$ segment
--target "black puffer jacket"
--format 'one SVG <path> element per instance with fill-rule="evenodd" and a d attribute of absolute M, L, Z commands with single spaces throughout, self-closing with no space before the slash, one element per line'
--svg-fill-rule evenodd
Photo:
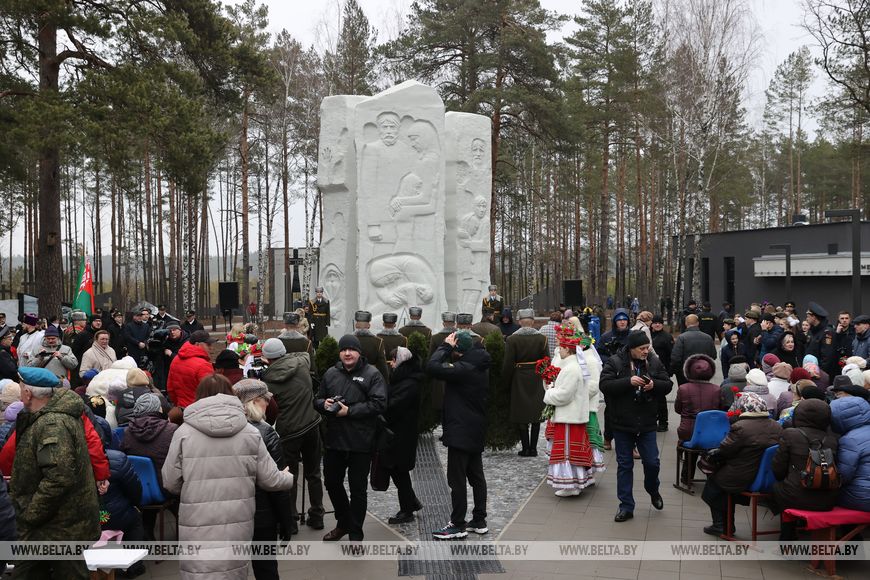
<path fill-rule="evenodd" d="M 778 481 L 773 487 L 775 514 L 787 508 L 817 511 L 828 511 L 836 505 L 839 490 L 816 490 L 805 488 L 801 483 L 800 472 L 805 469 L 809 452 L 810 442 L 820 442 L 823 447 L 831 448 L 837 454 L 838 437 L 830 431 L 831 417 L 831 410 L 826 402 L 819 400 L 809 399 L 800 402 L 795 408 L 792 420 L 793 427 L 783 430 L 779 443 L 779 448 L 773 459 L 773 471 Z"/>
<path fill-rule="evenodd" d="M 657 430 L 657 396 L 665 396 L 671 391 L 673 386 L 667 372 L 656 355 L 650 353 L 646 361 L 630 361 L 629 349 L 625 348 L 610 357 L 604 365 L 600 376 L 599 387 L 606 398 L 607 405 L 611 407 L 609 415 L 613 430 L 634 433 L 642 433 Z M 637 389 L 631 383 L 631 376 L 646 374 L 652 378 L 654 385 L 652 390 L 637 395 Z"/>
<path fill-rule="evenodd" d="M 111 449 L 105 449 L 106 455 L 109 463 L 110 473 L 109 487 L 106 493 L 99 498 L 101 509 L 109 512 L 110 516 L 109 522 L 103 525 L 104 529 L 124 529 L 130 527 L 130 522 L 138 516 L 135 506 L 140 505 L 142 500 L 142 489 L 140 481 L 125 453 Z"/>
<path fill-rule="evenodd" d="M 678 384 L 686 383 L 686 379 L 683 373 L 683 366 L 686 360 L 691 356 L 695 354 L 704 354 L 715 360 L 718 356 L 713 339 L 707 334 L 703 332 L 696 326 L 690 326 L 684 332 L 677 337 L 671 355 L 671 370 L 677 377 Z"/>
<path fill-rule="evenodd" d="M 368 363 L 364 356 L 360 356 L 356 366 L 347 371 L 340 361 L 326 372 L 319 386 L 318 393 L 314 401 L 314 408 L 326 417 L 327 424 L 324 444 L 327 449 L 367 453 L 372 451 L 378 415 L 383 413 L 387 406 L 387 388 L 382 375 L 376 368 Z M 348 414 L 341 418 L 324 410 L 324 401 L 338 394 L 344 398 L 343 403 L 349 407 Z"/>
<path fill-rule="evenodd" d="M 11 349 L 0 347 L 0 379 L 9 379 L 17 382 L 18 380 L 17 364 L 11 353 Z"/>
<path fill-rule="evenodd" d="M 13 541 L 17 539 L 16 520 L 16 515 L 10 499 L 5 481 L 0 481 L 0 541 Z M 1 477 L 3 472 L 0 472 Z"/>
<path fill-rule="evenodd" d="M 443 427 L 443 445 L 471 453 L 479 453 L 484 450 L 486 429 L 486 409 L 489 386 L 489 369 L 492 361 L 489 354 L 481 345 L 476 345 L 456 360 L 452 360 L 454 348 L 445 342 L 433 353 L 426 367 L 427 373 L 437 379 L 444 381 L 445 386 L 442 423 Z"/>
<path fill-rule="evenodd" d="M 420 361 L 415 355 L 391 371 L 388 399 L 389 403 L 385 417 L 390 428 L 395 435 L 391 445 L 384 457 L 384 463 L 389 466 L 410 471 L 415 467 L 416 454 L 418 437 L 417 427 L 420 401 L 420 384 L 424 376 L 420 368 Z"/>
<path fill-rule="evenodd" d="M 269 492 L 257 487 L 255 491 L 255 510 L 254 525 L 255 529 L 269 529 L 273 530 L 280 524 L 283 538 L 290 539 L 289 531 L 293 525 L 292 503 L 290 499 L 290 491 Z M 269 454 L 275 462 L 279 470 L 283 470 L 287 466 L 282 454 L 279 435 L 271 426 L 264 421 L 257 422 L 249 421 L 260 432 Z"/>

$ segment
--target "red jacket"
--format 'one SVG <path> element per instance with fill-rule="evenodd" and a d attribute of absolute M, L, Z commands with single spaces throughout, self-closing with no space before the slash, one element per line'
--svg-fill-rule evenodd
<path fill-rule="evenodd" d="M 187 407 L 195 401 L 195 393 L 198 385 L 203 378 L 215 372 L 208 353 L 198 345 L 186 342 L 181 347 L 171 363 L 167 383 L 167 391 L 172 403 L 180 407 Z"/>
<path fill-rule="evenodd" d="M 94 475 L 96 482 L 110 479 L 110 471 L 108 461 L 105 454 L 102 441 L 99 435 L 94 428 L 89 418 L 83 414 L 82 419 L 84 427 L 86 440 Z M 12 466 L 14 461 L 16 446 L 16 433 L 14 429 L 6 443 L 0 451 L 0 469 L 4 473 L 12 474 Z"/>

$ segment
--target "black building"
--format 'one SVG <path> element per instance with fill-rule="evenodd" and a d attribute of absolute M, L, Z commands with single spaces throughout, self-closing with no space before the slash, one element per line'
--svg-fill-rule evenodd
<path fill-rule="evenodd" d="M 801 315 L 809 301 L 817 302 L 833 314 L 843 309 L 851 311 L 853 307 L 852 290 L 852 225 L 849 221 L 704 234 L 700 235 L 700 296 L 693 296 L 694 238 L 687 235 L 683 277 L 684 303 L 691 297 L 702 301 L 710 301 L 716 312 L 721 302 L 730 301 L 740 312 L 754 302 L 768 301 L 778 305 L 793 299 Z M 864 313 L 870 312 L 870 283 L 864 284 L 864 280 L 870 281 L 870 222 L 861 222 L 861 294 Z M 786 262 L 784 249 L 770 249 L 777 244 L 791 244 L 791 296 L 786 296 Z"/>

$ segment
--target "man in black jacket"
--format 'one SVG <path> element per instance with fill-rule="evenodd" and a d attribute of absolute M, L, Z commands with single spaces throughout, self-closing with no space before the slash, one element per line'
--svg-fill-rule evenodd
<path fill-rule="evenodd" d="M 432 532 L 435 539 L 465 538 L 470 530 L 479 534 L 487 533 L 486 514 L 487 490 L 482 461 L 486 430 L 486 405 L 489 383 L 490 354 L 481 346 L 475 343 L 469 331 L 459 331 L 448 335 L 430 358 L 426 370 L 431 376 L 445 383 L 443 410 L 443 443 L 448 449 L 447 479 L 451 490 L 452 511 L 450 521 L 442 529 Z M 474 504 L 471 521 L 466 523 L 467 502 L 466 479 L 472 488 Z"/>
<path fill-rule="evenodd" d="M 652 348 L 658 357 L 667 373 L 670 375 L 671 354 L 674 344 L 674 339 L 672 335 L 664 330 L 664 321 L 662 316 L 657 315 L 653 317 L 650 328 L 652 340 Z M 668 417 L 669 413 L 666 396 L 662 395 L 657 395 L 658 423 L 657 431 L 665 433 L 668 429 Z"/>
<path fill-rule="evenodd" d="M 335 511 L 337 526 L 323 537 L 323 541 L 337 541 L 348 534 L 351 541 L 363 541 L 363 524 L 367 507 L 368 477 L 379 415 L 387 408 L 387 388 L 381 373 L 366 361 L 358 337 L 346 334 L 339 341 L 340 361 L 325 373 L 314 402 L 314 408 L 326 417 L 327 424 L 324 445 L 326 449 L 323 461 L 325 486 Z M 344 487 L 344 480 L 347 471 L 350 501 Z"/>
<path fill-rule="evenodd" d="M 147 343 L 151 332 L 151 328 L 148 322 L 151 313 L 147 309 L 143 309 L 139 312 L 134 314 L 133 320 L 124 326 L 122 333 L 127 354 L 133 358 L 139 368 L 145 369 L 148 364 L 148 354 Z"/>
<path fill-rule="evenodd" d="M 817 357 L 820 368 L 832 377 L 840 373 L 837 369 L 837 359 L 834 349 L 834 330 L 828 323 L 828 311 L 815 302 L 809 302 L 807 313 L 807 320 L 810 324 L 806 354 L 811 354 Z"/>
<path fill-rule="evenodd" d="M 713 338 L 700 330 L 698 316 L 691 314 L 685 318 L 686 330 L 677 337 L 671 355 L 670 366 L 671 372 L 675 374 L 679 385 L 688 382 L 683 373 L 683 363 L 691 356 L 695 354 L 704 354 L 716 360 L 717 354 Z"/>
<path fill-rule="evenodd" d="M 672 390 L 672 383 L 658 358 L 650 352 L 650 340 L 643 331 L 633 331 L 628 338 L 626 348 L 613 356 L 604 364 L 599 385 L 608 402 L 613 408 L 610 415 L 618 464 L 617 479 L 617 492 L 620 503 L 614 522 L 623 522 L 632 518 L 635 504 L 632 492 L 633 482 L 633 450 L 636 446 L 641 457 L 644 473 L 644 489 L 650 494 L 652 506 L 659 510 L 663 509 L 663 501 L 659 491 L 659 457 L 656 439 L 657 403 L 656 397 L 666 395 Z"/>

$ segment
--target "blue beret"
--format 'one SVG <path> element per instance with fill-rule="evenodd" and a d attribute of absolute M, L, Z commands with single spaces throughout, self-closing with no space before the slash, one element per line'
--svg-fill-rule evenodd
<path fill-rule="evenodd" d="M 91 368 L 93 369 L 89 369 L 83 373 L 82 372 L 81 378 L 85 380 L 90 380 L 97 376 L 98 373 L 99 375 L 99 370 Z"/>
<path fill-rule="evenodd" d="M 24 384 L 33 387 L 45 387 L 56 388 L 61 386 L 61 381 L 55 374 L 45 368 L 33 367 L 22 367 L 17 370 Z"/>

